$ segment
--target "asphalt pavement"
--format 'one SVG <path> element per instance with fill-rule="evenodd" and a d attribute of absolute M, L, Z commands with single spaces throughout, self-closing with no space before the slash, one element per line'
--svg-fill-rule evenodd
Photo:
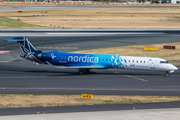
<path fill-rule="evenodd" d="M 33 117 L 32 115 L 41 114 L 49 114 L 51 115 L 53 113 L 69 113 L 69 114 L 73 113 L 77 113 L 82 114 L 80 115 L 86 114 L 89 112 L 94 112 L 94 114 L 98 112 L 119 111 L 119 113 L 122 111 L 126 110 L 127 112 L 134 109 L 132 108 L 135 108 L 135 110 L 140 110 L 148 112 L 146 109 L 160 111 L 160 109 L 178 108 L 180 108 L 180 104 L 179 102 L 177 102 L 172 103 L 158 103 L 140 104 L 134 104 L 110 105 L 99 105 L 81 106 L 75 106 L 57 107 L 46 107 L 28 108 L 12 108 L 0 109 L 0 116 L 19 115 L 26 115 L 30 114 L 35 120 L 36 116 Z M 78 117 L 77 115 L 76 119 L 80 119 L 79 115 Z M 18 118 L 18 116 L 14 116 L 12 117 Z M 1 120 L 4 117 L 0 117 Z M 52 115 L 53 116 L 56 114 Z M 104 116 L 99 116 L 102 117 Z M 6 119 L 8 118 L 7 116 Z M 11 116 L 10 118 L 12 119 Z M 178 110 L 179 112 L 179 109 Z M 72 117 L 71 118 L 72 120 Z"/>
<path fill-rule="evenodd" d="M 25 11 L 40 10 L 67 10 L 82 9 L 82 10 L 85 9 L 138 9 L 153 8 L 159 9 L 162 8 L 180 8 L 180 6 L 115 6 L 111 5 L 113 6 L 1 6 L 0 12 L 1 11 Z"/>
<path fill-rule="evenodd" d="M 90 74 L 82 75 L 78 75 L 78 70 L 74 69 L 56 69 L 46 65 L 34 65 L 31 61 L 23 60 L 18 56 L 22 54 L 17 44 L 13 42 L 4 42 L 1 40 L 13 38 L 8 36 L 3 36 L 5 37 L 0 37 L 0 48 L 6 50 L 10 50 L 14 51 L 10 54 L 2 55 L 0 65 L 1 65 L 0 72 L 1 82 L 0 86 L 1 88 L 0 93 L 3 94 L 77 94 L 88 93 L 98 95 L 155 95 L 168 96 L 179 95 L 180 91 L 179 80 L 180 75 L 180 71 L 178 70 L 173 73 L 168 77 L 164 77 L 164 72 L 159 72 L 136 70 L 109 69 L 105 70 L 92 70 Z M 179 37 L 180 33 L 179 30 L 151 30 L 143 31 L 145 30 L 136 31 L 138 30 L 123 31 L 113 31 L 109 33 L 127 33 L 125 34 L 111 35 L 106 35 L 102 34 L 98 36 L 94 35 L 95 36 L 49 36 L 45 37 L 35 36 L 29 36 L 29 41 L 37 48 L 44 51 L 51 51 L 70 52 L 76 51 L 93 49 L 114 47 L 136 45 L 179 42 Z M 81 33 L 85 32 L 90 33 L 95 32 L 91 30 L 83 30 L 78 31 L 74 30 L 75 31 L 64 31 L 67 33 Z M 127 34 L 132 32 L 141 33 L 165 33 L 163 34 Z M 103 33 L 107 33 L 109 30 L 102 31 L 98 30 L 96 32 Z M 47 32 L 46 30 L 38 32 Z M 4 63 L 9 60 L 11 62 Z M 63 31 L 58 31 L 63 34 Z M 93 87 L 96 90 L 92 91 Z M 27 32 L 23 32 L 22 35 Z M 15 57 L 17 59 L 14 61 Z M 15 31 L 11 31 L 10 33 Z"/>
<path fill-rule="evenodd" d="M 179 81 L 180 75 L 180 70 L 178 70 L 173 73 L 168 77 L 164 77 L 164 72 L 159 72 L 136 70 L 109 69 L 105 70 L 92 70 L 90 74 L 84 75 L 79 75 L 77 70 L 71 69 L 67 70 L 50 68 L 52 67 L 45 65 L 36 65 L 29 61 L 24 60 L 19 57 L 20 54 L 22 54 L 17 44 L 13 42 L 4 42 L 1 40 L 13 38 L 13 36 L 8 36 L 12 31 L 3 36 L 0 37 L 0 50 L 13 50 L 12 54 L 0 55 L 0 94 L 77 94 L 79 95 L 84 93 L 88 94 L 101 95 L 146 95 L 175 96 L 173 95 L 179 96 L 180 90 L 180 85 Z M 70 52 L 84 50 L 103 48 L 124 46 L 139 45 L 162 43 L 166 43 L 179 42 L 179 31 L 174 31 L 170 30 L 164 31 L 158 31 L 147 31 L 152 34 L 126 34 L 129 32 L 141 32 L 137 31 L 115 31 L 115 33 L 124 33 L 115 35 L 111 34 L 107 35 L 102 34 L 98 35 L 90 35 L 82 36 L 80 35 L 76 36 L 72 35 L 56 36 L 36 36 L 37 32 L 34 36 L 28 36 L 29 40 L 35 47 L 44 51 L 50 51 L 59 50 L 62 52 Z M 66 107 L 44 108 L 30 108 L 8 109 L 0 109 L 0 115 L 12 115 L 33 114 L 37 114 L 37 112 L 44 113 L 52 113 L 75 112 L 104 111 L 119 110 L 129 110 L 135 107 L 140 109 L 144 109 L 175 108 L 179 108 L 179 103 L 162 103 L 160 104 L 141 104 L 129 105 L 97 106 L 82 106 Z M 27 34 L 26 31 L 19 36 L 23 36 Z M 40 34 L 44 34 L 44 31 L 40 31 Z M 103 33 L 105 31 L 99 31 L 99 33 Z M 154 34 L 156 32 L 164 34 Z M 84 32 L 89 33 L 89 30 Z M 66 33 L 70 33 L 68 30 Z"/>

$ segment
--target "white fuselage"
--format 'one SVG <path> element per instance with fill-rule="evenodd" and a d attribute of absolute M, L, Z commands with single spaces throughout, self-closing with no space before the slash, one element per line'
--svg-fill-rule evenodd
<path fill-rule="evenodd" d="M 125 56 L 121 56 L 121 61 L 124 66 L 125 69 L 133 69 L 148 70 L 164 71 L 174 72 L 174 70 L 177 70 L 177 67 L 176 67 L 168 62 L 168 61 L 165 60 L 160 58 L 142 57 L 139 57 Z"/>

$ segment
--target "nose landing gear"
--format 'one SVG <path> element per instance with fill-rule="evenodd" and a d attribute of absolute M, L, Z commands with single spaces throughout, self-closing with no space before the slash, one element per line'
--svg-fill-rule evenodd
<path fill-rule="evenodd" d="M 165 76 L 168 77 L 169 75 L 169 71 L 166 71 Z"/>

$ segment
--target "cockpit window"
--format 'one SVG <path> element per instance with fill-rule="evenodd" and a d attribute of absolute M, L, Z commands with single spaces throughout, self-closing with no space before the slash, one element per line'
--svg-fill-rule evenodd
<path fill-rule="evenodd" d="M 170 62 L 166 61 L 160 61 L 160 63 L 163 63 L 166 64 L 164 63 L 168 64 Z"/>

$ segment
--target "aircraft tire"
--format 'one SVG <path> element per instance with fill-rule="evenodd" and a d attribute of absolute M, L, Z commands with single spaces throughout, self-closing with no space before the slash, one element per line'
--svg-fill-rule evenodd
<path fill-rule="evenodd" d="M 169 72 L 167 71 L 165 74 L 166 78 L 167 77 L 169 76 Z"/>
<path fill-rule="evenodd" d="M 83 70 L 79 70 L 79 74 L 81 75 L 85 72 Z"/>

